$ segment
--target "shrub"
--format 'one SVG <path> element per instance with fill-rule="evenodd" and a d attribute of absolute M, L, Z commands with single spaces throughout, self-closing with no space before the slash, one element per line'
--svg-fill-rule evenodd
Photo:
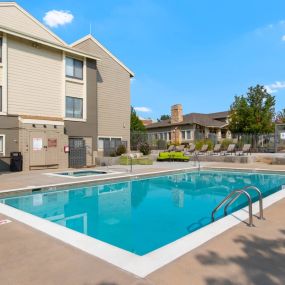
<path fill-rule="evenodd" d="M 119 156 L 125 153 L 126 153 L 127 149 L 126 151 L 126 146 L 122 144 L 118 146 L 116 150 L 116 154 Z"/>
<path fill-rule="evenodd" d="M 151 150 L 151 149 L 148 143 L 146 142 L 142 143 L 139 145 L 139 150 L 142 154 L 143 152 L 143 155 L 147 155 L 150 154 Z"/>
<path fill-rule="evenodd" d="M 202 139 L 195 142 L 196 151 L 197 150 L 201 150 L 202 146 L 205 144 L 209 145 L 208 146 L 208 150 L 212 150 L 213 148 L 213 142 L 209 139 Z"/>
<path fill-rule="evenodd" d="M 233 143 L 233 140 L 231 139 L 224 139 L 221 144 L 223 150 L 226 150 L 227 149 L 229 145 Z"/>

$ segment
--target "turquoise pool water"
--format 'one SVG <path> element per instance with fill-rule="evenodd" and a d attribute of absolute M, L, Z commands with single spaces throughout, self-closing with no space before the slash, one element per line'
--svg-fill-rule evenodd
<path fill-rule="evenodd" d="M 191 172 L 123 182 L 50 192 L 3 199 L 1 202 L 16 208 L 93 237 L 139 255 L 143 255 L 178 239 L 210 223 L 210 218 L 213 208 L 232 190 L 248 185 L 254 185 L 260 188 L 264 196 L 280 190 L 285 183 L 285 175 L 258 173 L 226 172 L 217 171 Z M 241 198 L 232 205 L 231 212 L 245 206 L 245 198 Z M 217 217 L 222 217 L 222 211 L 217 213 Z M 251 193 L 256 198 L 256 192 Z"/>

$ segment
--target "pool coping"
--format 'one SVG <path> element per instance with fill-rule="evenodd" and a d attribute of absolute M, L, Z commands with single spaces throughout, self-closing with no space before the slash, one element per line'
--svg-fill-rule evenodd
<path fill-rule="evenodd" d="M 4 204 L 0 204 L 0 213 L 25 224 L 50 236 L 62 241 L 67 244 L 79 249 L 105 261 L 118 267 L 123 270 L 143 278 L 160 268 L 171 262 L 231 228 L 248 218 L 248 213 L 247 206 L 219 220 L 193 232 L 179 239 L 149 253 L 142 256 L 137 255 L 104 242 L 64 227 L 55 223 L 46 220 Z M 276 192 L 263 199 L 264 209 L 285 198 L 285 188 Z M 163 173 L 173 173 L 192 170 L 196 168 L 184 169 L 166 170 L 168 171 L 150 172 L 151 176 Z M 205 167 L 206 170 L 212 169 L 244 171 L 249 169 L 242 168 L 235 168 L 235 169 L 219 167 Z M 258 202 L 253 203 L 253 214 L 257 214 L 259 210 Z M 124 178 L 141 177 L 147 176 L 145 173 L 139 175 L 135 174 L 130 176 L 123 176 Z M 267 169 L 263 170 L 259 169 L 250 170 L 254 171 L 261 171 L 271 172 Z M 274 169 L 273 173 L 284 173 L 284 171 L 275 171 Z M 64 183 L 66 187 L 71 183 Z M 82 184 L 82 181 L 77 182 Z"/>

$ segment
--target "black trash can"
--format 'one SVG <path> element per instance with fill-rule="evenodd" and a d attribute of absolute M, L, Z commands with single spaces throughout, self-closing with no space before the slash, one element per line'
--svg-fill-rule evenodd
<path fill-rule="evenodd" d="M 23 161 L 23 157 L 21 153 L 22 152 L 11 152 L 10 155 L 11 159 L 10 164 L 10 171 L 15 172 L 17 172 L 22 171 Z"/>

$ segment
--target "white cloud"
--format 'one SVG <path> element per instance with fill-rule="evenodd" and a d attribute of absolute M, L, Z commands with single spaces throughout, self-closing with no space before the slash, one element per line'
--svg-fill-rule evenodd
<path fill-rule="evenodd" d="M 276 81 L 275 83 L 268 85 L 265 86 L 266 90 L 270 93 L 275 93 L 279 91 L 280 89 L 284 89 L 285 87 L 285 81 L 281 82 L 280 81 Z"/>
<path fill-rule="evenodd" d="M 285 35 L 283 35 L 281 39 L 283 40 L 281 41 L 285 41 Z"/>
<path fill-rule="evenodd" d="M 152 112 L 152 110 L 150 108 L 146 107 L 134 107 L 135 111 L 146 113 Z"/>
<path fill-rule="evenodd" d="M 69 11 L 57 10 L 53 10 L 46 12 L 46 13 L 43 19 L 44 23 L 50 27 L 56 27 L 65 25 L 70 23 L 73 21 L 74 17 Z"/>

